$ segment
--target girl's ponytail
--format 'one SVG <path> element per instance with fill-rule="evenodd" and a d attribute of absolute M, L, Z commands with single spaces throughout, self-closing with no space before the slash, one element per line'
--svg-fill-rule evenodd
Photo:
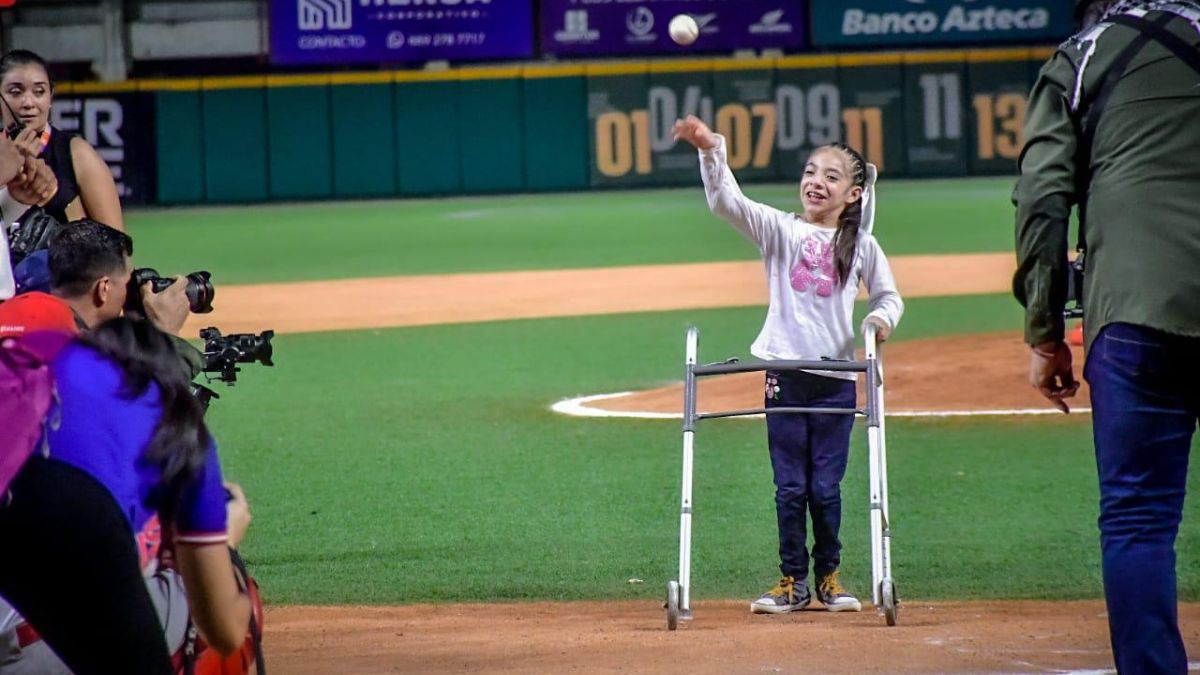
<path fill-rule="evenodd" d="M 836 275 L 843 285 L 847 283 L 853 265 L 859 232 L 863 215 L 863 196 L 845 208 L 839 218 L 838 228 L 833 243 Z M 860 153 L 849 146 L 836 141 L 826 146 L 842 151 L 848 160 L 853 185 L 864 188 L 866 181 L 866 161 Z"/>

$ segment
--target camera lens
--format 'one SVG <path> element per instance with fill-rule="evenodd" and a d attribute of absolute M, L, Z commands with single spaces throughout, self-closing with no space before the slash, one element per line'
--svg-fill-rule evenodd
<path fill-rule="evenodd" d="M 210 280 L 211 274 L 206 271 L 198 271 L 187 275 L 187 283 L 186 292 L 189 302 L 191 312 L 199 314 L 212 312 L 212 304 L 215 290 Z"/>

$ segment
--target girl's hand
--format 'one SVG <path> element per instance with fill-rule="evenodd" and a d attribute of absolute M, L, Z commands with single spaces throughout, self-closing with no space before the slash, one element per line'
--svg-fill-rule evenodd
<path fill-rule="evenodd" d="M 693 115 L 688 115 L 685 119 L 676 121 L 673 127 L 673 136 L 676 141 L 683 140 L 688 142 L 700 150 L 709 150 L 717 146 L 717 138 L 703 121 Z"/>
<path fill-rule="evenodd" d="M 869 316 L 864 319 L 861 330 L 865 336 L 869 326 L 873 326 L 876 331 L 876 338 L 877 342 L 882 343 L 886 341 L 890 335 L 892 328 L 882 319 L 876 316 Z"/>

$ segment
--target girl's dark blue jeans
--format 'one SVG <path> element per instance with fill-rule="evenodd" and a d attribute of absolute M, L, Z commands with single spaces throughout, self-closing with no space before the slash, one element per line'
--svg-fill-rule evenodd
<path fill-rule="evenodd" d="M 1091 389 L 1094 440 L 1100 487 L 1100 528 L 1104 585 L 1114 657 L 1120 674 L 1181 674 L 1187 672 L 1187 660 L 1177 621 L 1175 541 L 1182 516 L 1191 443 L 1200 415 L 1200 338 L 1181 338 L 1136 325 L 1116 323 L 1105 326 L 1091 345 L 1084 372 Z"/>
<path fill-rule="evenodd" d="M 811 513 L 813 528 L 812 564 L 816 576 L 820 577 L 837 569 L 840 563 L 841 483 L 846 471 L 854 416 L 830 414 L 781 414 L 767 416 L 768 441 L 774 476 L 779 536 L 780 568 L 783 574 L 801 580 L 807 577 L 810 563 L 807 542 L 806 513 Z M 855 382 L 796 371 L 766 371 L 766 407 L 809 407 L 854 408 L 856 404 Z"/>

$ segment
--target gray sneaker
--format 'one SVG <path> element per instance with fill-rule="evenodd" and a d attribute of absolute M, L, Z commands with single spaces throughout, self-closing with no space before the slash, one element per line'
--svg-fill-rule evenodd
<path fill-rule="evenodd" d="M 751 612 L 757 614 L 780 614 L 803 609 L 811 603 L 811 595 L 805 581 L 796 581 L 792 576 L 784 576 L 776 586 L 751 603 Z"/>
<path fill-rule="evenodd" d="M 840 583 L 839 572 L 835 570 L 827 576 L 819 578 L 816 593 L 818 598 L 825 606 L 828 611 L 836 612 L 845 611 L 861 611 L 861 602 L 848 592 Z"/>

